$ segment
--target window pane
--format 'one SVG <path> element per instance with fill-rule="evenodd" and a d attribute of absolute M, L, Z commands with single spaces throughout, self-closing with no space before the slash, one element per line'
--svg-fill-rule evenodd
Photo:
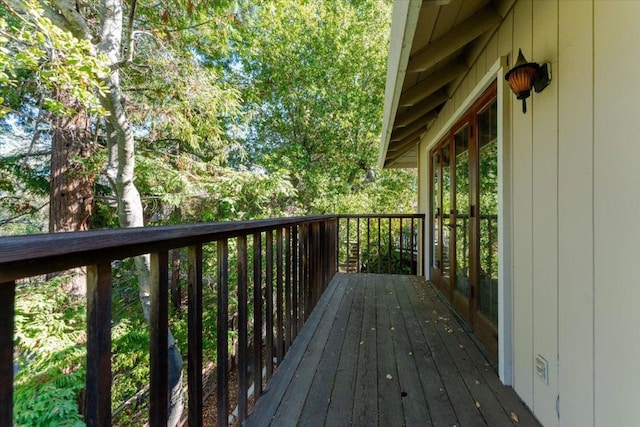
<path fill-rule="evenodd" d="M 497 104 L 495 100 L 491 105 L 478 115 L 479 163 L 479 185 L 480 193 L 479 218 L 480 260 L 479 283 L 479 309 L 494 325 L 498 324 L 498 184 L 497 124 Z"/>
<path fill-rule="evenodd" d="M 470 289 L 469 276 L 470 249 L 469 240 L 469 200 L 470 194 L 469 171 L 469 126 L 466 126 L 454 135 L 455 149 L 455 199 L 456 221 L 455 225 L 456 245 L 455 286 L 458 291 L 468 298 Z"/>

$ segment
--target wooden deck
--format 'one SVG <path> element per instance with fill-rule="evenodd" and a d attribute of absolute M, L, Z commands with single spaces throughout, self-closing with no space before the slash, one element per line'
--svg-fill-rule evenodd
<path fill-rule="evenodd" d="M 338 274 L 333 280 L 247 420 L 247 426 L 369 425 L 392 426 L 536 426 L 540 425 L 511 389 L 502 385 L 492 367 L 471 338 L 422 277 L 367 274 Z"/>

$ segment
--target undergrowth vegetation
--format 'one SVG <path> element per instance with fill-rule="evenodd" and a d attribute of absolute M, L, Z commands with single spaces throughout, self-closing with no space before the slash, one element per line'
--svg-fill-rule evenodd
<path fill-rule="evenodd" d="M 64 276 L 48 280 L 41 279 L 20 285 L 17 290 L 16 325 L 16 364 L 14 421 L 16 426 L 69 426 L 84 425 L 82 412 L 84 405 L 86 342 L 86 302 L 83 298 L 69 294 L 63 288 Z M 141 310 L 134 265 L 131 260 L 114 263 L 112 298 L 112 409 L 115 425 L 141 425 L 146 423 L 146 393 L 139 393 L 147 387 L 149 382 L 149 332 Z M 216 354 L 216 307 L 213 265 L 211 261 L 205 264 L 203 296 L 203 355 L 205 361 L 214 361 Z M 171 328 L 186 362 L 187 349 L 186 272 L 181 267 L 179 284 L 184 290 L 180 306 L 172 308 L 169 318 Z M 235 296 L 231 288 L 230 312 L 235 312 Z M 230 331 L 230 347 L 233 343 L 234 332 Z M 216 247 L 205 247 L 205 252 L 212 252 Z M 235 261 L 231 260 L 232 279 Z"/>

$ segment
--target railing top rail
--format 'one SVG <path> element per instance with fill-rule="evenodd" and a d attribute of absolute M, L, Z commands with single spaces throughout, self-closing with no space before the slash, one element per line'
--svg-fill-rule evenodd
<path fill-rule="evenodd" d="M 424 219 L 426 214 L 419 213 L 415 213 L 413 214 L 342 214 L 336 215 L 340 218 L 385 218 L 383 219 L 389 218 L 396 219 L 396 218 L 411 219 L 409 218 Z"/>
<path fill-rule="evenodd" d="M 0 283 L 12 281 L 21 278 L 65 270 L 71 268 L 121 259 L 142 254 L 215 241 L 222 239 L 251 234 L 275 228 L 337 219 L 337 215 L 325 215 L 274 219 L 190 224 L 169 226 L 125 228 L 76 232 L 4 237 L 0 239 Z"/>

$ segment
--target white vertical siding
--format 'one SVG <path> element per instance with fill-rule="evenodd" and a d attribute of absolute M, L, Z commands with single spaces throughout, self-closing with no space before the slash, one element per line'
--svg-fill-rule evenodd
<path fill-rule="evenodd" d="M 528 114 L 522 114 L 521 104 L 511 93 L 502 119 L 504 183 L 504 208 L 511 213 L 500 232 L 509 240 L 502 245 L 511 268 L 512 295 L 504 294 L 501 302 L 512 307 L 513 387 L 544 425 L 581 426 L 640 425 L 640 310 L 637 305 L 640 300 L 640 138 L 637 131 L 640 120 L 640 1 L 542 1 L 518 0 L 482 52 L 472 55 L 476 58 L 468 75 L 462 80 L 422 142 L 423 154 L 433 144 L 481 83 L 499 56 L 509 55 L 513 67 L 519 47 L 530 61 L 552 63 L 552 83 L 545 91 L 528 99 Z M 534 359 L 540 353 L 550 363 L 549 385 L 535 376 Z M 427 180 L 429 166 L 421 161 L 421 180 Z M 426 204 L 426 188 L 421 202 Z"/>
<path fill-rule="evenodd" d="M 637 305 L 640 300 L 640 222 L 638 218 L 640 211 L 640 138 L 638 134 L 640 118 L 640 87 L 638 83 L 640 60 L 640 1 L 595 1 L 594 6 L 593 92 L 594 112 L 594 211 L 595 307 L 594 311 L 595 419 L 597 425 L 640 425 L 640 310 Z"/>
<path fill-rule="evenodd" d="M 593 144 L 593 59 L 593 3 L 584 1 L 559 2 L 558 65 L 553 69 L 554 79 L 552 84 L 558 87 L 558 126 L 559 144 L 558 161 L 559 275 L 559 347 L 560 371 L 559 386 L 562 426 L 593 426 L 594 391 L 593 374 Z"/>
<path fill-rule="evenodd" d="M 533 122 L 532 154 L 533 172 L 533 203 L 532 207 L 533 235 L 533 357 L 539 354 L 548 362 L 549 371 L 547 383 L 536 374 L 533 379 L 534 397 L 534 411 L 541 422 L 548 427 L 559 424 L 556 406 L 558 394 L 558 215 L 558 130 L 557 122 L 558 84 L 551 84 L 541 93 L 532 95 L 530 116 Z M 537 62 L 551 62 L 552 70 L 557 64 L 558 0 L 533 1 L 532 25 L 533 45 L 528 57 Z M 514 53 L 518 46 L 514 46 Z M 514 114 L 521 114 L 518 110 Z"/>
<path fill-rule="evenodd" d="M 522 114 L 520 102 L 514 101 L 511 108 L 513 171 L 513 262 L 514 362 L 514 388 L 529 407 L 534 408 L 533 370 L 533 330 L 534 326 L 533 321 L 533 164 L 532 160 L 533 144 L 533 115 L 531 111 L 527 114 Z M 525 0 L 517 3 L 514 8 L 513 33 L 513 52 L 511 66 L 514 62 L 519 47 L 525 52 L 532 52 L 532 17 L 533 1 Z M 530 111 L 532 106 L 529 101 Z"/>

